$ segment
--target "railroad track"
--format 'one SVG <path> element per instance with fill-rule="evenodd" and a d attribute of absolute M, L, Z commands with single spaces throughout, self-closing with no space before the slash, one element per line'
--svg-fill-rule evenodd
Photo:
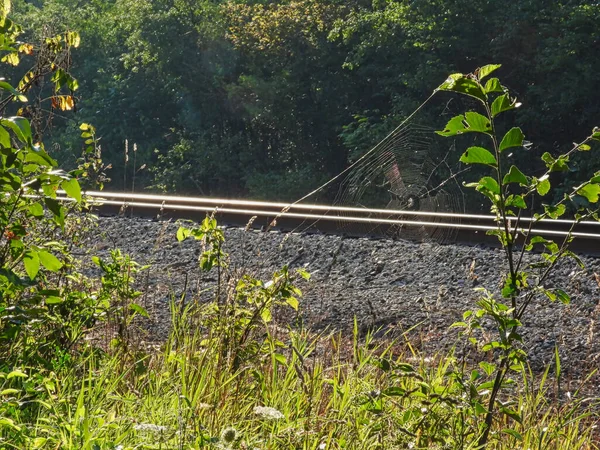
<path fill-rule="evenodd" d="M 463 243 L 484 243 L 493 245 L 498 240 L 493 236 L 486 235 L 488 231 L 498 229 L 493 215 L 483 215 L 345 207 L 309 204 L 296 204 L 208 198 L 88 191 L 86 195 L 91 209 L 103 215 L 120 215 L 151 218 L 202 220 L 207 214 L 215 213 L 221 224 L 244 226 L 251 222 L 251 226 L 255 228 L 310 232 L 341 233 L 356 236 L 381 237 L 393 237 L 416 240 L 433 240 Z M 521 217 L 518 228 L 526 230 L 531 226 L 531 233 L 558 241 L 564 239 L 570 231 L 574 239 L 571 248 L 588 253 L 600 253 L 600 222 L 586 221 L 574 225 L 572 221 L 547 219 L 538 221 L 530 217 Z M 59 200 L 70 201 L 63 192 L 58 192 Z"/>

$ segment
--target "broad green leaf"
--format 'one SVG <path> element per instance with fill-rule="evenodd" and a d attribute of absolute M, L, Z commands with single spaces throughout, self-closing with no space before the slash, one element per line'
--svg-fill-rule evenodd
<path fill-rule="evenodd" d="M 32 204 L 28 207 L 30 214 L 34 216 L 35 217 L 42 217 L 44 214 L 44 210 L 41 204 L 36 202 Z"/>
<path fill-rule="evenodd" d="M 481 147 L 469 147 L 461 157 L 460 161 L 466 164 L 484 164 L 492 166 L 496 166 L 497 162 L 493 154 L 487 150 Z"/>
<path fill-rule="evenodd" d="M 577 149 L 580 151 L 589 151 L 591 150 L 591 146 L 587 144 L 580 144 Z"/>
<path fill-rule="evenodd" d="M 586 198 L 589 202 L 593 203 L 597 203 L 599 198 L 600 192 L 600 184 L 587 184 L 578 190 L 576 193 Z"/>
<path fill-rule="evenodd" d="M 10 139 L 10 135 L 8 131 L 2 126 L 0 126 L 0 146 L 3 148 L 10 148 L 12 147 Z"/>
<path fill-rule="evenodd" d="M 516 102 L 516 100 L 510 98 L 508 94 L 504 94 L 496 98 L 492 104 L 492 117 L 495 117 L 502 112 L 517 108 L 521 106 L 521 103 Z"/>
<path fill-rule="evenodd" d="M 188 238 L 192 233 L 190 229 L 183 227 L 179 227 L 179 228 L 176 235 L 178 242 L 181 242 Z"/>
<path fill-rule="evenodd" d="M 550 191 L 551 185 L 548 179 L 544 178 L 543 180 L 540 180 L 536 186 L 537 191 L 539 195 L 544 196 Z"/>
<path fill-rule="evenodd" d="M 0 89 L 3 89 L 9 92 L 16 97 L 19 101 L 24 102 L 28 102 L 27 97 L 18 91 L 7 82 L 2 80 L 0 80 Z"/>
<path fill-rule="evenodd" d="M 501 152 L 509 148 L 516 147 L 522 147 L 524 138 L 524 135 L 521 129 L 516 127 L 508 131 L 503 138 L 501 142 L 499 147 L 499 151 Z"/>
<path fill-rule="evenodd" d="M 22 117 L 9 117 L 0 121 L 1 124 L 10 128 L 15 134 L 20 141 L 27 144 L 32 145 L 32 134 L 30 124 L 28 120 Z"/>
<path fill-rule="evenodd" d="M 296 297 L 289 297 L 287 298 L 286 299 L 286 303 L 290 306 L 295 310 L 297 311 L 298 309 L 299 303 Z"/>
<path fill-rule="evenodd" d="M 456 92 L 471 96 L 483 102 L 485 102 L 487 98 L 480 84 L 476 81 L 462 74 L 456 74 L 449 75 L 448 79 L 437 89 L 442 90 Z"/>
<path fill-rule="evenodd" d="M 62 189 L 66 192 L 68 196 L 74 199 L 79 203 L 82 201 L 81 190 L 79 182 L 76 178 L 72 178 L 68 180 L 64 180 L 61 184 Z"/>
<path fill-rule="evenodd" d="M 600 141 L 600 128 L 596 127 L 593 129 L 593 133 L 591 137 L 591 138 L 595 140 Z"/>
<path fill-rule="evenodd" d="M 516 207 L 520 209 L 526 209 L 527 205 L 522 195 L 510 195 L 506 200 L 506 206 L 508 207 L 512 207 L 512 206 Z"/>
<path fill-rule="evenodd" d="M 557 219 L 563 215 L 566 211 L 566 207 L 564 204 L 560 204 L 556 206 L 550 205 L 543 205 L 544 207 L 545 212 L 549 217 L 553 219 Z"/>
<path fill-rule="evenodd" d="M 569 157 L 565 155 L 560 156 L 556 160 L 549 152 L 545 152 L 541 158 L 545 163 L 550 172 L 561 172 L 568 171 L 569 167 L 567 163 L 569 162 Z"/>
<path fill-rule="evenodd" d="M 33 280 L 39 272 L 40 266 L 40 260 L 37 252 L 29 250 L 25 255 L 23 261 L 26 272 L 30 279 Z"/>
<path fill-rule="evenodd" d="M 485 91 L 487 94 L 492 93 L 497 93 L 504 92 L 504 89 L 500 83 L 499 79 L 497 78 L 491 78 L 486 82 L 485 87 Z"/>
<path fill-rule="evenodd" d="M 490 64 L 482 67 L 476 71 L 476 75 L 478 76 L 479 80 L 482 80 L 501 67 L 501 64 Z"/>
<path fill-rule="evenodd" d="M 488 118 L 476 112 L 469 111 L 465 113 L 466 121 L 468 125 L 468 131 L 477 132 L 489 133 L 492 131 L 491 124 Z"/>
<path fill-rule="evenodd" d="M 490 177 L 484 177 L 479 181 L 478 186 L 478 190 L 483 189 L 485 189 L 495 194 L 500 194 L 500 188 L 497 181 L 494 179 Z"/>
<path fill-rule="evenodd" d="M 527 177 L 514 165 L 512 165 L 509 171 L 509 173 L 504 176 L 503 181 L 504 184 L 513 183 L 518 183 L 523 186 L 528 186 L 530 183 Z"/>
<path fill-rule="evenodd" d="M 63 300 L 61 297 L 55 296 L 48 296 L 47 298 L 46 296 L 45 303 L 48 305 L 58 304 L 63 302 Z"/>
<path fill-rule="evenodd" d="M 443 131 L 438 131 L 437 134 L 448 137 L 449 136 L 453 136 L 469 132 L 474 132 L 491 133 L 491 122 L 484 116 L 475 112 L 467 112 L 464 116 L 460 115 L 453 118 L 449 121 Z"/>
<path fill-rule="evenodd" d="M 56 257 L 49 252 L 42 249 L 38 254 L 39 256 L 39 260 L 45 268 L 53 272 L 55 272 L 61 269 L 63 265 Z"/>

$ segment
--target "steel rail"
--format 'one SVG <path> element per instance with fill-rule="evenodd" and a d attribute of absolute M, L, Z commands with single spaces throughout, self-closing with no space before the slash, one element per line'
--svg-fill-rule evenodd
<path fill-rule="evenodd" d="M 307 204 L 272 203 L 259 201 L 170 196 L 92 191 L 85 192 L 86 202 L 90 209 L 104 215 L 127 215 L 150 218 L 202 220 L 208 214 L 217 214 L 222 225 L 249 226 L 256 229 L 341 234 L 359 237 L 390 237 L 410 240 L 451 242 L 469 245 L 480 243 L 497 247 L 498 239 L 487 232 L 500 230 L 495 216 L 490 215 L 426 212 L 428 211 L 374 209 Z M 588 254 L 600 254 L 600 222 L 585 221 L 577 224 L 569 220 L 538 219 L 529 217 L 519 218 L 519 226 L 515 227 L 516 219 L 508 224 L 509 232 L 514 233 L 520 243 L 526 235 L 542 236 L 550 239 L 572 237 L 571 249 Z M 57 191 L 57 199 L 66 202 L 74 201 L 63 191 Z M 440 230 L 448 230 L 451 235 L 434 237 Z"/>
<path fill-rule="evenodd" d="M 376 225 L 407 226 L 421 227 L 448 228 L 460 230 L 485 231 L 497 230 L 498 226 L 487 226 L 442 222 L 415 221 L 398 219 L 388 219 L 342 216 L 335 216 L 281 212 L 279 217 L 317 221 L 342 221 L 350 223 L 358 223 Z M 273 211 L 245 209 L 222 208 L 155 203 L 133 202 L 126 202 L 110 200 L 106 200 L 101 203 L 107 205 L 132 207 L 150 208 L 161 210 L 191 211 L 195 212 L 229 214 L 251 217 L 273 217 Z M 518 231 L 549 236 L 556 236 L 565 237 L 569 234 L 575 238 L 600 239 L 600 234 L 561 231 L 544 229 L 536 229 L 528 230 L 522 227 L 518 227 Z M 509 231 L 514 231 L 514 227 L 509 227 Z"/>
<path fill-rule="evenodd" d="M 292 210 L 301 210 L 324 211 L 332 213 L 355 213 L 375 215 L 400 216 L 411 216 L 453 218 L 463 220 L 487 220 L 495 223 L 496 217 L 492 215 L 466 214 L 407 210 L 377 209 L 333 206 L 318 204 L 303 204 L 224 199 L 144 194 L 106 192 L 102 191 L 86 191 L 85 195 L 98 201 L 102 200 L 121 199 L 122 204 L 142 206 L 141 204 L 147 205 L 160 203 L 166 207 L 177 206 L 184 204 L 212 205 L 213 209 L 228 206 L 249 207 L 270 208 L 282 214 Z M 540 220 L 533 217 L 520 217 L 518 221 L 526 223 L 546 223 L 571 225 L 573 221 L 562 219 L 544 219 Z M 590 221 L 582 221 L 577 225 L 598 227 L 600 234 L 600 222 Z M 58 191 L 59 194 L 65 195 L 65 191 Z M 168 202 L 177 202 L 173 206 Z M 345 217 L 340 215 L 335 217 Z"/>

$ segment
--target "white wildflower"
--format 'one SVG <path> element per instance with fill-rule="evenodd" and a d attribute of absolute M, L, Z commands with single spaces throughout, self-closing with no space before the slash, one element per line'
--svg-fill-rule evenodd
<path fill-rule="evenodd" d="M 276 420 L 283 419 L 286 417 L 280 411 L 271 407 L 257 406 L 252 410 L 255 414 L 269 420 Z"/>
<path fill-rule="evenodd" d="M 137 424 L 133 427 L 137 431 L 147 432 L 160 433 L 164 433 L 167 431 L 167 427 L 153 424 L 145 423 L 140 423 L 142 424 Z"/>

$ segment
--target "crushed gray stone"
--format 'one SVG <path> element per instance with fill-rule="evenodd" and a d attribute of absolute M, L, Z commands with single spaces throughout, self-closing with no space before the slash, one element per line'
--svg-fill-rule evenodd
<path fill-rule="evenodd" d="M 304 267 L 312 274 L 311 281 L 298 283 L 304 294 L 301 300 L 301 315 L 303 323 L 315 329 L 352 330 L 355 316 L 361 329 L 379 329 L 378 336 L 389 330 L 396 336 L 406 335 L 413 346 L 429 353 L 447 351 L 456 341 L 458 331 L 449 325 L 461 319 L 464 311 L 477 308 L 475 303 L 482 293 L 475 289 L 483 287 L 498 294 L 502 281 L 500 276 L 506 265 L 503 251 L 499 248 L 431 243 L 415 243 L 401 240 L 356 238 L 335 235 L 288 233 L 273 231 L 265 232 L 225 226 L 225 251 L 230 252 L 231 266 L 265 280 L 284 265 L 294 268 Z M 177 223 L 118 217 L 99 217 L 97 228 L 85 244 L 90 253 L 106 257 L 110 249 L 119 248 L 141 264 L 149 264 L 150 268 L 138 280 L 138 287 L 144 292 L 143 300 L 152 317 L 152 333 L 159 339 L 167 335 L 170 325 L 169 301 L 173 298 L 193 299 L 202 291 L 215 286 L 215 274 L 199 272 L 198 261 L 201 249 L 199 243 L 191 240 L 180 243 L 176 240 Z M 532 303 L 523 323 L 523 338 L 533 367 L 539 369 L 554 362 L 555 346 L 559 348 L 563 372 L 575 379 L 600 365 L 600 277 L 600 258 L 584 257 L 585 269 L 581 269 L 572 261 L 561 263 L 546 286 L 560 287 L 572 296 L 569 306 L 539 298 Z"/>

